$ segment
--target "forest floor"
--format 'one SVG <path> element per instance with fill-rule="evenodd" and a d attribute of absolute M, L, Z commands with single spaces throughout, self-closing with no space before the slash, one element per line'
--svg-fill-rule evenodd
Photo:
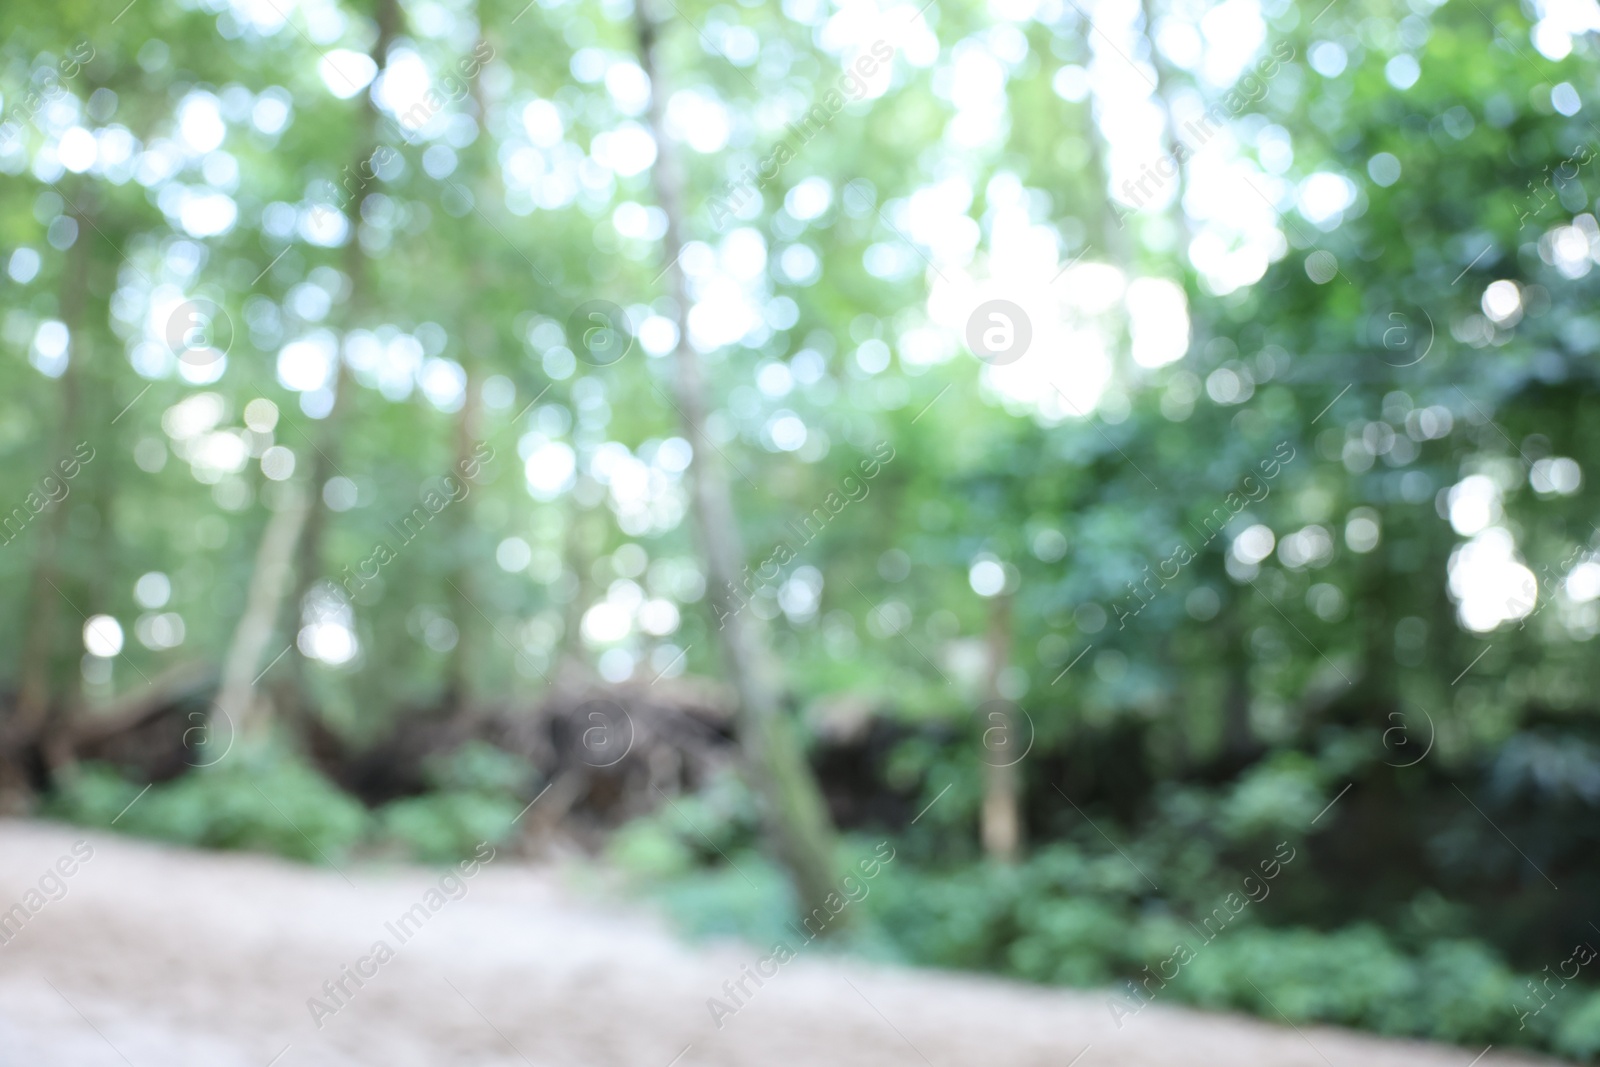
<path fill-rule="evenodd" d="M 47 900 L 0 949 L 0 1067 L 216 1067 L 594 1065 L 645 1067 L 728 1065 L 1131 1067 L 1155 1064 L 1229 1067 L 1468 1067 L 1480 1051 L 1381 1039 L 1323 1027 L 1303 1028 L 1155 1005 L 1116 1026 L 1103 995 L 1029 987 L 1000 980 L 874 966 L 806 950 L 784 966 L 717 1028 L 706 1002 L 765 952 L 733 943 L 687 946 L 645 909 L 590 890 L 556 870 L 497 858 L 464 882 L 465 895 L 428 912 L 439 873 L 411 867 L 315 869 L 259 855 L 198 853 L 47 823 L 0 821 L 0 914 L 13 907 L 81 840 L 94 850 Z M 346 978 L 347 1004 L 315 1021 L 306 1002 L 382 939 L 395 951 L 360 988 Z M 420 901 L 425 907 L 403 943 L 388 927 Z M 1478 1067 L 1547 1062 L 1495 1051 L 1476 1061 Z"/>

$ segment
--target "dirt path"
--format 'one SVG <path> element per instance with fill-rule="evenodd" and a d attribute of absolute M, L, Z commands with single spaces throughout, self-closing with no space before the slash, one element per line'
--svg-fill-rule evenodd
<path fill-rule="evenodd" d="M 440 876 L 420 869 L 319 871 L 260 856 L 193 853 L 56 825 L 0 821 L 0 919 L 80 840 L 94 851 L 88 861 L 71 860 L 65 895 L 45 902 L 0 949 L 0 1067 L 219 1067 L 593 1065 L 637 1067 L 760 1065 L 855 1067 L 1066 1067 L 1086 1048 L 1077 1067 L 1348 1067 L 1467 1067 L 1477 1051 L 1381 1040 L 1319 1027 L 1300 1032 L 1251 1020 L 1153 1006 L 1117 1030 L 1101 997 L 970 978 L 887 969 L 805 955 L 787 964 L 717 1029 L 705 1002 L 763 953 L 731 945 L 709 950 L 686 947 L 641 911 L 578 898 L 547 872 L 496 860 L 462 882 L 464 897 L 428 896 Z M 380 938 L 396 951 L 359 987 L 347 977 L 348 1003 L 316 1025 L 306 1001 L 368 954 Z M 1495 1051 L 1478 1067 L 1535 1063 Z M 425 906 L 406 927 L 387 928 L 420 902 Z"/>

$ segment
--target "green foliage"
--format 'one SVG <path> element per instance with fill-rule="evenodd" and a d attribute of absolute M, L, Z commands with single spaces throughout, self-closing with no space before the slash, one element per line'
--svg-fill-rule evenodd
<path fill-rule="evenodd" d="M 454 861 L 470 856 L 479 842 L 503 843 L 512 835 L 512 821 L 521 809 L 514 797 L 492 796 L 473 792 L 445 791 L 394 801 L 380 809 L 377 814 L 383 834 L 406 846 L 412 855 L 429 863 Z"/>
<path fill-rule="evenodd" d="M 152 787 L 144 795 L 113 768 L 88 763 L 52 797 L 46 810 L 53 815 L 96 826 L 115 827 L 120 831 L 198 847 L 267 851 L 311 863 L 336 864 L 364 839 L 370 828 L 370 816 L 358 803 L 304 764 L 273 750 L 264 750 L 247 759 L 237 755 L 210 767 Z"/>
<path fill-rule="evenodd" d="M 780 869 L 753 852 L 730 857 L 731 864 L 693 877 L 660 882 L 652 887 L 652 893 L 690 936 L 705 938 L 738 936 L 757 944 L 769 944 L 776 938 L 794 939 L 792 895 Z"/>
<path fill-rule="evenodd" d="M 841 845 L 841 862 L 834 890 L 850 918 L 830 929 L 796 924 L 793 891 L 769 856 L 753 850 L 739 850 L 720 856 L 714 867 L 695 863 L 696 857 L 670 825 L 657 816 L 633 820 L 609 840 L 606 858 L 628 876 L 635 890 L 657 901 L 686 935 L 698 938 L 736 937 L 763 947 L 781 939 L 794 947 L 803 942 L 825 951 L 847 950 L 855 954 L 888 960 L 906 958 L 876 920 L 877 897 L 900 858 L 878 851 L 888 842 L 871 838 L 846 838 Z M 812 937 L 821 930 L 826 937 Z"/>
<path fill-rule="evenodd" d="M 533 770 L 526 760 L 480 740 L 471 740 L 445 757 L 431 757 L 425 766 L 429 786 L 436 790 L 448 790 L 507 795 L 527 790 L 533 775 Z"/>
<path fill-rule="evenodd" d="M 631 821 L 613 834 L 607 845 L 607 857 L 621 870 L 648 883 L 660 881 L 683 875 L 695 869 L 695 853 L 677 832 L 658 819 L 643 818 Z"/>
<path fill-rule="evenodd" d="M 435 758 L 427 768 L 431 790 L 423 795 L 392 801 L 375 813 L 383 836 L 403 845 L 411 855 L 430 863 L 450 862 L 472 855 L 480 843 L 504 844 L 514 832 L 513 822 L 527 803 L 520 796 L 533 774 L 526 762 L 483 742 L 472 741 L 444 759 Z"/>
<path fill-rule="evenodd" d="M 1525 1031 L 1507 1031 L 1510 978 L 1560 958 L 1600 886 L 1599 663 L 1594 490 L 1600 465 L 1593 34 L 1550 48 L 1538 5 L 1267 1 L 1260 10 L 1261 53 L 1289 57 L 1154 200 L 1133 209 L 1114 169 L 1181 137 L 1161 116 L 1225 103 L 1212 55 L 1183 55 L 1213 5 L 1149 0 L 1107 37 L 1071 3 L 928 6 L 905 32 L 884 95 L 849 104 L 725 220 L 713 206 L 839 75 L 846 17 L 825 4 L 684 4 L 661 42 L 681 145 L 690 309 L 676 309 L 649 171 L 610 165 L 605 139 L 639 141 L 629 3 L 397 4 L 394 48 L 438 77 L 486 43 L 496 54 L 424 132 L 408 131 L 321 74 L 327 53 L 371 49 L 381 7 L 335 2 L 321 15 L 143 0 L 109 23 L 98 5 L 70 0 L 0 12 L 0 173 L 0 516 L 27 520 L 0 548 L 0 647 L 18 650 L 2 689 L 37 668 L 56 706 L 89 716 L 183 662 L 225 660 L 287 464 L 307 485 L 323 540 L 295 568 L 331 596 L 331 618 L 287 604 L 269 642 L 323 719 L 348 737 L 386 736 L 400 709 L 439 698 L 530 705 L 566 659 L 621 677 L 719 669 L 702 567 L 685 523 L 689 450 L 729 463 L 752 568 L 785 543 L 795 556 L 753 596 L 799 707 L 850 694 L 915 735 L 886 753 L 857 831 L 897 826 L 936 798 L 865 907 L 909 959 L 1091 986 L 1139 974 L 1282 840 L 1305 854 L 1267 903 L 1209 947 L 1169 990 L 1173 999 L 1411 1033 L 1596 1054 L 1600 1008 L 1573 989 Z M 264 848 L 321 862 L 369 838 L 441 860 L 506 837 L 532 786 L 526 766 L 472 745 L 374 818 L 288 756 L 230 760 L 149 790 L 89 766 L 50 798 L 54 814 L 189 844 Z M 728 778 L 625 829 L 610 846 L 619 865 L 670 886 L 698 930 L 756 929 L 779 912 L 748 795 Z M 1001 687 L 1024 707 L 1037 744 L 1021 767 L 1030 858 L 1011 870 L 978 862 L 983 777 L 973 740 L 995 610 L 968 577 L 980 557 L 1004 564 L 1010 607 Z M 1029 301 L 1040 342 L 1010 381 L 963 350 L 964 307 L 989 291 Z M 704 341 L 711 439 L 680 448 L 667 315 L 747 329 Z M 479 478 L 370 580 L 345 585 L 472 442 L 494 449 Z M 214 300 L 235 335 L 225 366 L 180 364 L 165 333 L 174 303 Z M 594 297 L 625 306 L 640 336 L 614 366 L 577 359 L 567 318 Z M 1136 282 L 1181 288 L 1185 348 L 1162 366 L 1136 358 L 1140 330 L 1175 320 L 1135 307 Z M 894 451 L 860 496 L 802 544 L 793 530 L 882 443 Z M 1461 560 L 1503 534 L 1508 554 L 1488 617 L 1467 611 Z M 329 343 L 340 393 L 276 371 L 307 340 Z M 23 507 L 81 439 L 95 449 L 55 507 Z M 120 652 L 86 658 L 82 615 L 119 620 Z M 379 144 L 396 159 L 353 198 L 339 191 Z M 1351 194 L 1338 216 L 1312 217 L 1306 192 L 1330 182 Z M 1494 486 L 1480 522 L 1450 502 L 1474 476 Z M 1232 546 L 1251 527 L 1271 530 L 1274 552 L 1247 563 Z M 1103 377 L 1105 391 L 1071 411 L 1057 395 Z M 318 658 L 299 651 L 311 623 L 338 633 Z M 1218 284 L 1220 259 L 1260 268 L 1246 284 Z M 1071 86 L 1104 66 L 1129 77 L 1080 93 Z M 756 44 L 746 63 L 717 48 L 724 35 Z M 772 431 L 791 418 L 806 432 L 791 450 Z M 34 110 L 30 90 L 59 82 L 60 98 Z"/>
<path fill-rule="evenodd" d="M 610 837 L 605 854 L 630 880 L 635 887 L 658 898 L 690 934 L 697 936 L 739 935 L 762 942 L 778 934 L 794 912 L 793 899 L 777 869 L 756 850 L 758 818 L 754 796 L 738 776 L 723 773 L 698 794 L 677 796 L 648 815 L 630 821 Z"/>
<path fill-rule="evenodd" d="M 1556 1035 L 1555 1046 L 1560 1052 L 1589 1062 L 1600 1054 L 1600 991 L 1588 993 L 1578 1007 L 1564 1018 Z"/>
<path fill-rule="evenodd" d="M 894 870 L 869 906 L 885 937 L 905 959 L 936 966 L 987 969 L 1048 983 L 1102 989 L 1126 1011 L 1139 1008 L 1140 998 L 1254 1012 L 1266 1017 L 1345 1025 L 1457 1043 L 1527 1044 L 1538 1040 L 1543 1031 L 1520 1031 L 1512 1008 L 1524 998 L 1519 980 L 1494 951 L 1479 941 L 1437 941 L 1416 956 L 1405 951 L 1378 927 L 1364 924 L 1333 931 L 1262 926 L 1246 914 L 1224 928 L 1196 927 L 1204 913 L 1141 912 L 1129 905 L 1124 891 L 1077 851 L 1053 846 L 1015 868 L 984 866 L 941 874 L 909 869 Z M 1594 1012 L 1592 1001 L 1563 1025 L 1560 1048 L 1582 1055 Z M 1181 943 L 1193 956 L 1172 964 Z M 1165 885 L 1172 876 L 1159 870 L 1152 873 Z M 1127 983 L 1146 983 L 1137 995 Z"/>
<path fill-rule="evenodd" d="M 1015 923 L 1020 933 L 1007 954 L 1007 969 L 1038 981 L 1079 986 L 1097 985 L 1110 979 L 1114 965 L 1129 954 L 1135 943 L 1127 918 L 1115 904 L 1089 898 L 1020 901 L 1008 920 Z"/>
<path fill-rule="evenodd" d="M 759 820 L 755 797 L 740 776 L 730 772 L 716 775 L 698 794 L 676 796 L 656 809 L 652 815 L 630 823 L 624 834 L 652 834 L 662 841 L 670 840 L 674 844 L 645 848 L 664 857 L 669 849 L 674 854 L 691 856 L 701 864 L 720 865 L 725 855 L 749 850 L 756 845 Z"/>
<path fill-rule="evenodd" d="M 778 867 L 749 847 L 754 814 L 749 793 L 731 783 L 700 796 L 684 796 L 648 815 L 628 822 L 609 839 L 605 855 L 637 888 L 660 902 L 690 937 L 740 936 L 758 944 L 782 935 L 793 912 L 792 896 Z"/>
<path fill-rule="evenodd" d="M 1219 812 L 1223 833 L 1235 840 L 1247 840 L 1300 833 L 1328 802 L 1322 791 L 1322 773 L 1317 761 L 1301 753 L 1284 752 L 1251 768 L 1234 783 Z"/>

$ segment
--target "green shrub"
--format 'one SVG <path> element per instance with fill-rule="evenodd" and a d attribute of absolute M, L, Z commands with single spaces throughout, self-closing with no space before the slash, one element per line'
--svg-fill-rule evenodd
<path fill-rule="evenodd" d="M 1420 1016 L 1431 1023 L 1426 1034 L 1437 1038 L 1473 1044 L 1490 1041 L 1516 1027 L 1507 1018 L 1510 1005 L 1516 1002 L 1520 989 L 1518 979 L 1491 949 L 1481 943 L 1461 940 L 1435 942 L 1426 949 L 1420 963 Z"/>
<path fill-rule="evenodd" d="M 430 793 L 395 801 L 379 809 L 377 817 L 384 839 L 401 844 L 412 857 L 428 863 L 448 863 L 470 856 L 481 842 L 499 845 L 509 839 L 514 829 L 513 822 L 524 805 L 514 797 L 464 791 Z"/>
<path fill-rule="evenodd" d="M 479 741 L 471 741 L 446 757 L 431 761 L 424 767 L 432 792 L 391 802 L 378 810 L 377 819 L 384 839 L 401 845 L 413 858 L 432 863 L 452 862 L 470 856 L 482 841 L 500 845 L 511 838 L 515 820 L 528 804 L 522 795 L 534 775 L 527 761 Z"/>
<path fill-rule="evenodd" d="M 1212 1007 L 1240 1007 L 1268 1017 L 1277 1017 L 1279 1012 L 1293 1022 L 1317 1021 L 1387 1030 L 1406 1029 L 1402 1026 L 1380 1025 L 1397 1006 L 1414 1001 L 1416 977 L 1408 961 L 1390 946 L 1380 931 L 1370 927 L 1358 927 L 1329 934 L 1316 931 L 1247 927 L 1221 931 L 1210 944 L 1196 945 L 1198 956 L 1173 985 L 1178 997 Z"/>
<path fill-rule="evenodd" d="M 1513 1009 L 1520 981 L 1490 947 L 1475 941 L 1445 938 L 1408 953 L 1384 929 L 1367 923 L 1332 931 L 1264 926 L 1253 904 L 1208 940 L 1168 905 L 1147 899 L 1140 875 L 1113 850 L 1097 855 L 1075 845 L 1053 845 L 1014 867 L 987 864 L 936 872 L 897 864 L 868 904 L 884 935 L 905 959 L 922 964 L 996 971 L 1041 982 L 1124 992 L 1127 980 L 1143 981 L 1183 943 L 1194 956 L 1154 992 L 1157 1001 L 1254 1012 L 1269 1019 L 1327 1023 L 1464 1044 L 1524 1044 L 1590 1057 L 1600 1052 L 1600 999 L 1575 1004 L 1552 1042 L 1554 1010 L 1541 1029 L 1519 1030 Z M 1211 899 L 1164 867 L 1148 866 L 1142 851 L 1139 862 L 1161 885 L 1174 887 L 1172 908 L 1188 908 L 1184 898 Z M 1188 851 L 1170 853 L 1195 878 L 1220 885 L 1219 866 Z"/>
<path fill-rule="evenodd" d="M 142 786 L 127 781 L 112 767 L 86 764 L 49 799 L 46 810 L 52 815 L 87 824 L 198 847 L 263 850 L 307 862 L 335 864 L 366 836 L 371 821 L 365 809 L 312 769 L 277 749 L 264 749 L 248 755 L 237 753 L 213 767 L 196 770 L 172 781 L 154 785 L 141 797 Z"/>
<path fill-rule="evenodd" d="M 1078 986 L 1101 985 L 1111 980 L 1114 968 L 1127 959 L 1131 945 L 1130 925 L 1119 907 L 1091 898 L 1024 901 L 1016 914 L 1022 931 L 1012 944 L 1008 954 L 1009 969 L 1022 976 L 1039 981 Z"/>
<path fill-rule="evenodd" d="M 1600 1052 L 1600 992 L 1594 992 L 1577 1001 L 1577 1005 L 1560 1023 L 1555 1036 L 1554 1045 L 1560 1052 L 1587 1062 L 1592 1061 Z"/>
<path fill-rule="evenodd" d="M 654 881 L 686 875 L 694 869 L 695 855 L 679 835 L 656 819 L 644 818 L 634 820 L 620 828 L 607 843 L 607 857 L 625 873 L 645 881 Z"/>
<path fill-rule="evenodd" d="M 653 885 L 653 893 L 692 937 L 739 937 L 757 945 L 769 945 L 780 937 L 793 946 L 799 937 L 789 925 L 794 915 L 793 897 L 782 872 L 755 852 L 731 855 L 731 863 L 698 872 L 694 877 L 673 879 Z"/>
<path fill-rule="evenodd" d="M 1234 840 L 1245 840 L 1265 836 L 1276 838 L 1300 834 L 1327 802 L 1321 790 L 1321 773 L 1315 760 L 1305 754 L 1291 751 L 1278 753 L 1245 771 L 1225 793 L 1220 805 L 1221 825 L 1225 833 Z"/>

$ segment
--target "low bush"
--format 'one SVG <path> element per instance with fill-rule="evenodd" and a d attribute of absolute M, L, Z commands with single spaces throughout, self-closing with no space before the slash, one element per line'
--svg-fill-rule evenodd
<path fill-rule="evenodd" d="M 237 754 L 212 767 L 198 769 L 172 781 L 144 788 L 106 765 L 84 764 L 49 797 L 45 813 L 80 823 L 197 847 L 262 850 L 313 863 L 335 864 L 367 836 L 372 820 L 364 807 L 305 764 L 275 749 L 262 749 L 248 755 Z"/>

